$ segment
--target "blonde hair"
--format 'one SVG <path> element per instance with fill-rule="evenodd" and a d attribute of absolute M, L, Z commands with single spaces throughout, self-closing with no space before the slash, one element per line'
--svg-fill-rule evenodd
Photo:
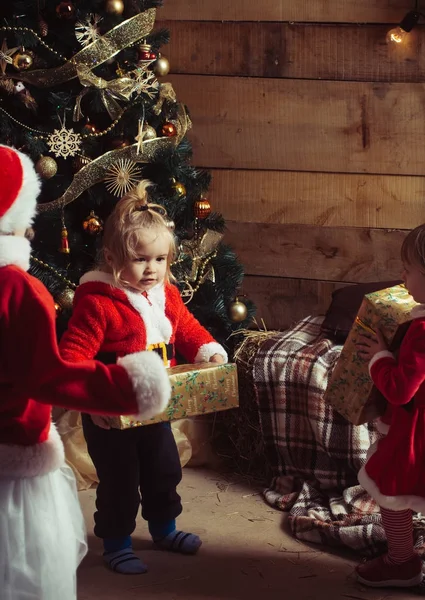
<path fill-rule="evenodd" d="M 149 202 L 147 189 L 154 184 L 147 180 L 141 180 L 137 186 L 121 199 L 117 203 L 105 224 L 102 249 L 99 262 L 99 266 L 102 270 L 111 272 L 116 282 L 123 285 L 128 284 L 121 277 L 123 271 L 128 263 L 136 258 L 141 236 L 147 231 L 167 232 L 170 237 L 170 248 L 167 261 L 166 281 L 174 280 L 171 270 L 171 265 L 176 253 L 176 244 L 172 228 L 172 222 L 168 220 L 167 213 L 162 206 Z M 113 257 L 109 265 L 106 259 L 106 252 Z"/>
<path fill-rule="evenodd" d="M 404 263 L 417 266 L 421 271 L 425 272 L 425 224 L 422 224 L 411 231 L 404 240 L 401 249 L 401 258 Z"/>

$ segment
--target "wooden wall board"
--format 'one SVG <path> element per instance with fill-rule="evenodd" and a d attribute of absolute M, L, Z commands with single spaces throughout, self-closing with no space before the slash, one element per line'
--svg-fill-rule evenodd
<path fill-rule="evenodd" d="M 222 213 L 226 219 L 245 222 L 317 225 L 330 226 L 350 226 L 370 228 L 388 228 L 411 229 L 425 221 L 425 178 L 421 177 L 299 172 L 283 171 L 227 170 L 216 169 L 212 171 L 213 178 L 209 197 L 215 210 Z"/>
<path fill-rule="evenodd" d="M 168 78 L 173 83 L 179 99 L 188 105 L 194 126 L 190 135 L 194 145 L 194 164 L 203 167 L 335 172 L 425 175 L 425 121 L 424 117 L 425 84 L 341 82 L 175 75 Z"/>
<path fill-rule="evenodd" d="M 412 9 L 412 0 L 264 0 L 213 0 L 166 0 L 162 9 L 158 10 L 158 18 L 176 20 L 235 21 L 290 21 L 356 23 L 399 23 L 406 12 Z"/>
<path fill-rule="evenodd" d="M 268 330 L 277 329 L 286 329 L 304 317 L 311 315 L 315 316 L 326 313 L 331 301 L 331 295 L 334 290 L 347 285 L 343 283 L 274 277 L 245 276 L 243 286 L 243 291 L 257 306 L 256 320 L 261 328 L 263 321 Z"/>
<path fill-rule="evenodd" d="M 400 249 L 407 232 L 403 230 L 391 230 L 348 227 L 330 227 L 248 223 L 228 221 L 225 239 L 234 249 L 245 269 L 247 275 L 282 277 L 356 283 L 365 282 L 390 280 L 399 278 L 402 268 L 400 257 Z"/>
<path fill-rule="evenodd" d="M 171 61 L 172 73 L 186 74 L 340 80 L 365 81 L 422 82 L 425 76 L 425 55 L 422 49 L 425 38 L 425 29 L 421 25 L 410 34 L 408 43 L 402 45 L 386 44 L 385 38 L 390 26 L 380 25 L 375 26 L 307 24 L 240 22 L 163 21 L 159 26 L 169 29 L 171 36 L 170 46 L 163 50 Z"/>

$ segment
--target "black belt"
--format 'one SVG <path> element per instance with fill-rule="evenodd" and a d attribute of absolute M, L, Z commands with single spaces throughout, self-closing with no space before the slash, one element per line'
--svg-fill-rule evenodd
<path fill-rule="evenodd" d="M 174 349 L 174 344 L 171 343 L 167 344 L 163 343 L 155 344 L 148 347 L 148 350 L 156 352 L 164 361 L 164 363 L 172 360 L 175 356 Z M 95 359 L 107 365 L 114 364 L 117 362 L 117 357 L 116 353 L 112 352 L 101 352 L 96 355 Z"/>

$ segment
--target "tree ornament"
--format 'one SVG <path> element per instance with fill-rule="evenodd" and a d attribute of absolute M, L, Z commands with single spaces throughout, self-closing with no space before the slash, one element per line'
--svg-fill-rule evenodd
<path fill-rule="evenodd" d="M 122 137 L 118 137 L 112 139 L 109 144 L 109 147 L 113 150 L 119 149 L 130 146 L 132 144 L 129 140 Z"/>
<path fill-rule="evenodd" d="M 79 171 L 84 167 L 91 162 L 92 162 L 92 159 L 86 156 L 82 155 L 77 155 L 77 156 L 74 160 L 73 164 L 74 172 L 78 172 Z"/>
<path fill-rule="evenodd" d="M 57 317 L 62 311 L 62 307 L 56 302 L 55 301 L 54 305 Z"/>
<path fill-rule="evenodd" d="M 124 195 L 138 183 L 141 172 L 136 163 L 129 159 L 119 159 L 113 166 L 109 168 L 108 174 L 105 178 L 107 188 L 109 192 L 118 197 L 122 197 Z"/>
<path fill-rule="evenodd" d="M 67 287 L 54 298 L 59 305 L 61 309 L 70 310 L 72 309 L 75 292 L 71 288 Z"/>
<path fill-rule="evenodd" d="M 124 11 L 125 6 L 123 0 L 106 0 L 105 5 L 105 12 L 106 12 L 111 15 L 117 15 L 115 16 L 121 15 Z"/>
<path fill-rule="evenodd" d="M 179 198 L 186 196 L 186 189 L 184 185 L 180 182 L 179 182 L 174 179 L 173 180 L 172 187 L 174 191 L 175 194 L 179 196 Z"/>
<path fill-rule="evenodd" d="M 145 135 L 144 138 L 145 140 L 149 140 L 157 138 L 157 134 L 155 129 L 151 126 L 149 125 L 145 125 L 144 131 Z"/>
<path fill-rule="evenodd" d="M 55 176 L 57 172 L 58 168 L 57 162 L 53 158 L 46 156 L 41 156 L 37 162 L 35 166 L 37 173 L 44 179 L 49 179 Z"/>
<path fill-rule="evenodd" d="M 83 222 L 83 230 L 91 235 L 98 235 L 103 229 L 103 223 L 101 219 L 97 216 L 93 210 L 92 210 L 87 218 Z"/>
<path fill-rule="evenodd" d="M 152 59 L 151 60 L 152 49 L 150 45 L 146 43 L 142 43 L 138 48 L 138 57 L 139 61 L 151 61 Z M 154 55 L 154 60 L 156 57 L 156 55 Z"/>
<path fill-rule="evenodd" d="M 56 9 L 56 13 L 59 19 L 69 20 L 73 18 L 75 13 L 75 7 L 73 3 L 69 1 L 62 1 L 57 5 Z"/>
<path fill-rule="evenodd" d="M 19 50 L 19 47 L 9 48 L 8 49 L 6 37 L 5 39 L 4 37 L 0 51 L 0 68 L 4 76 L 5 74 L 7 65 L 13 65 L 13 60 L 12 56 Z"/>
<path fill-rule="evenodd" d="M 168 229 L 170 229 L 170 231 L 174 232 L 175 228 L 175 223 L 174 221 L 170 219 L 166 219 L 165 222 Z"/>
<path fill-rule="evenodd" d="M 229 309 L 229 314 L 232 321 L 238 323 L 243 322 L 247 318 L 248 314 L 248 310 L 245 304 L 236 297 L 235 301 L 230 304 Z"/>
<path fill-rule="evenodd" d="M 87 135 L 94 134 L 98 132 L 98 130 L 95 125 L 87 120 L 86 124 L 83 126 L 81 134 Z"/>
<path fill-rule="evenodd" d="M 212 210 L 210 202 L 205 198 L 202 198 L 202 199 L 195 202 L 194 205 L 194 213 L 195 217 L 202 220 L 205 219 L 210 215 Z"/>
<path fill-rule="evenodd" d="M 82 143 L 82 139 L 80 134 L 73 131 L 73 129 L 66 129 L 64 124 L 60 130 L 55 129 L 53 133 L 49 135 L 47 142 L 52 153 L 58 158 L 62 157 L 62 158 L 66 159 L 71 156 L 75 156 L 79 150 Z"/>
<path fill-rule="evenodd" d="M 70 249 L 69 244 L 68 233 L 64 219 L 62 219 L 61 241 L 61 246 L 59 250 L 60 253 L 66 254 L 70 254 Z"/>
<path fill-rule="evenodd" d="M 37 111 L 38 105 L 36 101 L 29 91 L 26 88 L 22 81 L 18 81 L 13 87 L 13 92 L 25 106 L 27 108 L 35 112 Z"/>
<path fill-rule="evenodd" d="M 75 25 L 75 35 L 78 42 L 84 47 L 94 42 L 101 37 L 100 32 L 98 26 L 102 19 L 103 18 L 96 14 L 90 14 L 82 21 L 77 21 Z"/>
<path fill-rule="evenodd" d="M 41 37 L 46 37 L 48 34 L 49 28 L 47 23 L 40 15 L 39 19 L 38 24 L 39 22 L 39 29 Z"/>
<path fill-rule="evenodd" d="M 21 71 L 25 71 L 31 68 L 33 64 L 33 53 L 27 51 L 22 47 L 13 57 L 13 66 L 16 70 Z"/>
<path fill-rule="evenodd" d="M 169 73 L 170 67 L 170 66 L 169 62 L 167 58 L 163 56 L 159 56 L 155 62 L 153 66 L 153 71 L 157 77 L 161 77 L 165 76 Z"/>
<path fill-rule="evenodd" d="M 167 137 L 172 137 L 176 135 L 177 134 L 177 130 L 176 126 L 173 123 L 167 122 L 165 123 L 164 123 L 161 130 L 163 135 Z"/>

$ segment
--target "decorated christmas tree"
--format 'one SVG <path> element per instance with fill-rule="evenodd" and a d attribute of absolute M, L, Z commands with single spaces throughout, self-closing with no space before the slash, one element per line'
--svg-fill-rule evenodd
<path fill-rule="evenodd" d="M 191 165 L 191 147 L 187 137 L 191 124 L 187 108 L 179 103 L 171 84 L 166 81 L 170 63 L 159 51 L 168 40 L 169 32 L 155 27 L 157 0 L 15 0 L 2 3 L 0 35 L 0 142 L 17 147 L 31 156 L 43 183 L 35 229 L 31 272 L 43 281 L 55 298 L 59 328 L 63 329 L 71 310 L 74 291 L 82 274 L 92 268 L 100 245 L 103 223 L 119 198 L 141 179 L 146 178 L 153 182 L 150 195 L 153 201 L 163 205 L 175 227 L 179 252 L 172 269 L 181 292 L 189 308 L 214 336 L 229 347 L 232 333 L 246 326 L 253 314 L 253 307 L 245 298 L 237 298 L 244 272 L 231 249 L 221 242 L 225 225 L 221 215 L 215 213 L 207 194 L 211 175 Z"/>

